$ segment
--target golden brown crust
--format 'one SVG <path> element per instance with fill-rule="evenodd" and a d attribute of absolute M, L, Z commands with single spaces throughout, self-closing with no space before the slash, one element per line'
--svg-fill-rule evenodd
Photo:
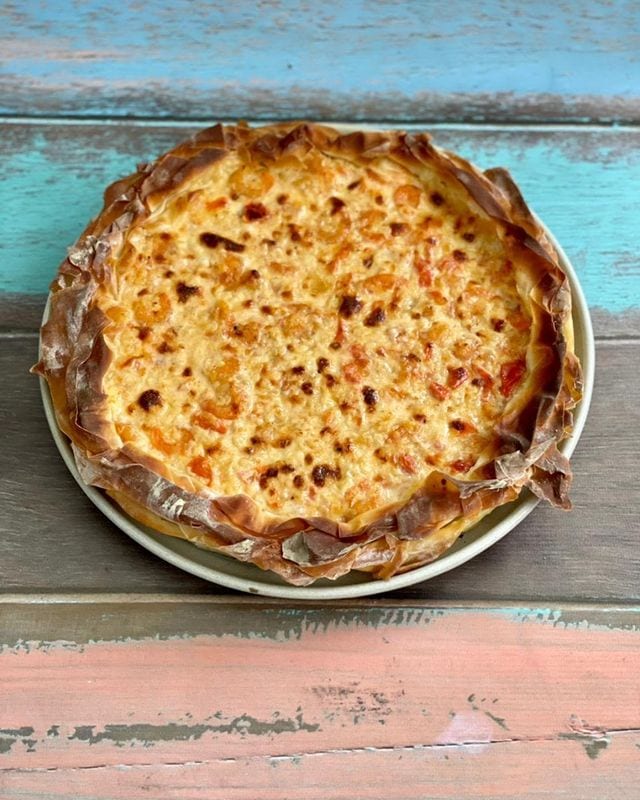
<path fill-rule="evenodd" d="M 362 132 L 344 134 L 320 125 L 290 123 L 254 129 L 243 126 L 216 126 L 201 132 L 158 160 L 106 189 L 104 208 L 71 249 L 51 287 L 50 315 L 41 332 L 41 360 L 35 368 L 48 382 L 60 427 L 71 440 L 80 472 L 87 483 L 104 488 L 132 517 L 157 529 L 276 572 L 292 584 L 305 585 L 320 577 L 335 578 L 355 567 L 384 578 L 433 560 L 451 545 L 460 533 L 494 508 L 517 497 L 523 486 L 562 509 L 570 507 L 567 494 L 571 478 L 570 466 L 556 445 L 571 432 L 572 408 L 581 396 L 580 366 L 573 352 L 570 288 L 553 249 L 507 172 L 498 168 L 483 173 L 459 157 L 435 148 L 426 134 Z M 128 445 L 119 446 L 111 433 L 103 380 L 112 358 L 103 334 L 110 321 L 93 301 L 98 288 L 113 280 L 108 256 L 117 250 L 130 227 L 151 214 L 185 179 L 239 149 L 245 158 L 263 161 L 312 148 L 365 163 L 384 154 L 418 175 L 425 164 L 467 191 L 470 200 L 495 221 L 536 280 L 530 286 L 530 302 L 539 330 L 527 356 L 537 381 L 524 407 L 509 407 L 499 426 L 503 452 L 493 460 L 491 477 L 467 482 L 435 470 L 408 501 L 378 509 L 347 523 L 303 515 L 285 520 L 264 512 L 246 495 L 224 496 L 187 490 L 176 483 L 169 466 Z"/>

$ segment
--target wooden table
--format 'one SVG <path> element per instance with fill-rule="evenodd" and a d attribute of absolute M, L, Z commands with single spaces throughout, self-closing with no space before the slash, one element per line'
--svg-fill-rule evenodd
<path fill-rule="evenodd" d="M 0 799 L 13 798 L 275 798 L 594 798 L 640 797 L 640 540 L 638 476 L 640 441 L 640 10 L 638 2 L 447 2 L 203 3 L 60 3 L 4 4 L 2 28 L 0 305 L 2 405 L 0 605 Z M 591 415 L 575 456 L 574 512 L 566 516 L 542 506 L 497 546 L 453 573 L 373 601 L 291 604 L 235 595 L 167 566 L 126 538 L 92 507 L 67 473 L 45 424 L 36 380 L 27 373 L 36 356 L 37 330 L 48 281 L 87 218 L 98 210 L 103 185 L 207 123 L 236 117 L 359 120 L 429 128 L 438 140 L 484 166 L 506 165 L 572 258 L 589 300 L 597 334 L 597 377 Z"/>

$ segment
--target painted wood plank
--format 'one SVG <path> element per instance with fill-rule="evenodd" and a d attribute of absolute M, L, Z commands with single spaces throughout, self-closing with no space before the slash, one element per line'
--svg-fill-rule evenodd
<path fill-rule="evenodd" d="M 0 784 L 4 797 L 122 797 L 317 798 L 502 797 L 633 798 L 640 772 L 640 608 L 610 609 L 587 607 L 546 608 L 455 607 L 270 607 L 185 602 L 177 604 L 0 604 L 0 695 L 2 714 L 0 737 Z M 126 635 L 134 617 L 137 634 Z"/>
<path fill-rule="evenodd" d="M 540 0 L 522 4 L 499 0 L 470 5 L 462 0 L 350 2 L 326 1 L 321 6 L 282 0 L 263 4 L 216 2 L 194 5 L 183 0 L 125 4 L 115 9 L 106 0 L 60 3 L 50 0 L 36 4 L 5 4 L 0 18 L 4 67 L 0 79 L 3 113 L 47 113 L 209 117 L 213 108 L 218 116 L 310 116 L 369 119 L 603 119 L 640 119 L 640 6 L 629 0 L 548 3 Z"/>
<path fill-rule="evenodd" d="M 443 746 L 345 750 L 324 753 L 271 757 L 247 757 L 169 763 L 160 765 L 104 766 L 85 768 L 57 768 L 44 771 L 15 769 L 2 776 L 5 800 L 86 800 L 131 800 L 139 797 L 151 800 L 282 800 L 283 796 L 309 800 L 423 800 L 442 797 L 448 800 L 550 800 L 561 797 L 565 800 L 636 800 L 640 772 L 637 759 L 637 733 L 618 733 L 608 738 L 607 759 L 587 763 L 576 741 L 563 740 Z"/>
<path fill-rule="evenodd" d="M 638 515 L 637 455 L 640 448 L 640 407 L 635 399 L 640 395 L 640 341 L 600 342 L 597 353 L 598 373 L 590 418 L 574 457 L 573 513 L 565 514 L 541 506 L 513 532 L 484 554 L 456 570 L 431 581 L 393 593 L 397 598 L 508 599 L 527 597 L 541 601 L 567 599 L 640 600 L 640 519 Z M 27 371 L 36 358 L 35 336 L 0 337 L 0 374 L 9 377 L 0 396 L 0 417 L 3 421 L 3 446 L 0 451 L 0 519 L 1 529 L 0 586 L 4 591 L 29 592 L 125 591 L 194 593 L 223 591 L 164 564 L 124 536 L 91 505 L 67 472 L 52 441 L 44 419 L 37 382 Z"/>
<path fill-rule="evenodd" d="M 499 165 L 510 168 L 528 200 L 558 237 L 576 267 L 594 313 L 597 333 L 602 336 L 638 335 L 640 319 L 640 272 L 639 268 L 640 230 L 636 222 L 640 215 L 640 128 L 613 128 L 568 126 L 546 127 L 439 126 L 433 133 L 438 143 L 462 153 L 484 167 Z M 100 209 L 102 190 L 111 181 L 133 170 L 138 161 L 154 157 L 187 136 L 194 129 L 182 126 L 127 124 L 38 124 L 8 123 L 0 126 L 0 206 L 13 209 L 3 220 L 0 241 L 0 292 L 9 293 L 0 307 L 0 325 L 33 329 L 39 321 L 41 299 L 24 301 L 15 293 L 36 294 L 44 292 L 68 246 L 73 242 L 89 218 Z"/>

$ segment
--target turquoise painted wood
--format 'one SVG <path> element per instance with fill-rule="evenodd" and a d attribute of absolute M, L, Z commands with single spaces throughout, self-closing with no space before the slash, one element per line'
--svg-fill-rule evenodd
<path fill-rule="evenodd" d="M 591 306 L 618 315 L 640 308 L 640 226 L 640 132 L 637 128 L 557 127 L 533 127 L 441 126 L 434 131 L 436 141 L 465 155 L 484 167 L 503 165 L 511 170 L 529 201 L 558 237 L 576 266 Z M 13 212 L 4 216 L 0 241 L 0 290 L 4 292 L 44 293 L 66 249 L 100 207 L 102 190 L 108 182 L 133 170 L 137 161 L 155 156 L 189 134 L 191 128 L 164 125 L 28 124 L 15 123 L 2 126 L 0 174 L 0 206 Z"/>
<path fill-rule="evenodd" d="M 466 119 L 640 119 L 640 4 L 634 0 L 594 1 L 496 0 L 474 3 L 459 0 L 405 1 L 327 0 L 321 4 L 277 0 L 267 3 L 217 1 L 197 4 L 182 0 L 119 4 L 99 0 L 48 1 L 37 3 L 5 3 L 0 14 L 3 57 L 0 111 L 8 114 L 45 113 L 211 117 L 320 116 L 325 118 Z"/>

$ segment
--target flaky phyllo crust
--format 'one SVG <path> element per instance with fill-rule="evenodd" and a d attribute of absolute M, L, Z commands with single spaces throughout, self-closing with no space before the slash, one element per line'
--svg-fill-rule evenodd
<path fill-rule="evenodd" d="M 570 465 L 557 446 L 572 430 L 572 409 L 581 396 L 581 372 L 573 347 L 570 287 L 556 254 L 505 169 L 493 169 L 483 173 L 462 158 L 434 147 L 426 134 L 363 132 L 343 134 L 327 126 L 293 123 L 257 128 L 218 125 L 204 131 L 105 190 L 104 208 L 81 236 L 61 266 L 51 288 L 49 316 L 41 331 L 41 358 L 35 369 L 48 383 L 59 426 L 70 439 L 82 480 L 103 490 L 133 518 L 154 529 L 274 572 L 291 584 L 307 585 L 319 578 L 335 578 L 356 568 L 384 579 L 432 561 L 449 548 L 459 535 L 491 510 L 514 499 L 526 488 L 558 507 L 569 509 Z M 217 171 L 230 158 L 261 175 L 282 161 L 301 163 L 315 153 L 377 178 L 385 164 L 406 172 L 406 183 L 423 188 L 438 214 L 447 214 L 446 190 L 465 202 L 470 215 L 491 231 L 507 256 L 517 284 L 526 329 L 521 371 L 502 373 L 504 403 L 481 461 L 451 465 L 436 457 L 419 466 L 408 456 L 398 464 L 414 482 L 400 485 L 395 496 L 359 496 L 357 513 L 317 514 L 311 499 L 340 474 L 340 468 L 325 464 L 319 473 L 305 472 L 296 485 L 313 485 L 310 473 L 322 480 L 297 495 L 296 513 L 279 513 L 264 492 L 275 473 L 254 472 L 250 491 L 224 494 L 215 484 L 215 448 L 211 448 L 213 469 L 195 458 L 191 476 L 171 456 L 171 447 L 154 451 L 135 430 L 126 437 L 114 421 L 112 394 L 104 390 L 108 371 L 128 368 L 117 364 L 114 354 L 118 321 L 109 310 L 118 292 L 129 237 L 182 191 Z M 454 372 L 448 385 L 435 382 L 425 389 L 425 414 L 474 372 L 468 367 Z M 356 296 L 332 297 L 336 321 L 361 311 Z M 172 397 L 157 398 L 153 392 L 140 400 L 133 419 L 151 417 L 160 401 L 170 406 Z M 245 205 L 235 242 L 241 241 L 242 226 L 266 213 L 264 202 Z M 357 375 L 349 378 L 373 411 L 379 396 Z M 187 315 L 201 278 L 196 289 L 179 284 L 177 310 Z M 399 463 L 392 441 L 378 465 L 377 480 L 384 482 L 384 470 Z M 480 370 L 474 382 L 480 404 L 486 387 L 501 379 Z M 213 258 L 229 251 L 209 222 Z M 234 423 L 225 414 L 216 434 L 224 444 Z M 373 305 L 370 330 L 384 317 L 381 304 Z M 424 363 L 433 344 L 422 342 L 416 360 Z M 420 286 L 428 287 L 432 277 L 420 262 Z M 344 202 L 334 199 L 331 214 L 341 214 Z M 312 424 L 314 398 L 306 398 L 309 417 Z M 468 267 L 461 256 L 452 267 L 463 271 Z M 359 424 L 366 426 L 373 415 L 362 412 Z M 171 275 L 166 263 L 151 268 Z M 505 321 L 492 319 L 496 331 Z M 309 198 L 319 204 L 331 198 Z"/>

